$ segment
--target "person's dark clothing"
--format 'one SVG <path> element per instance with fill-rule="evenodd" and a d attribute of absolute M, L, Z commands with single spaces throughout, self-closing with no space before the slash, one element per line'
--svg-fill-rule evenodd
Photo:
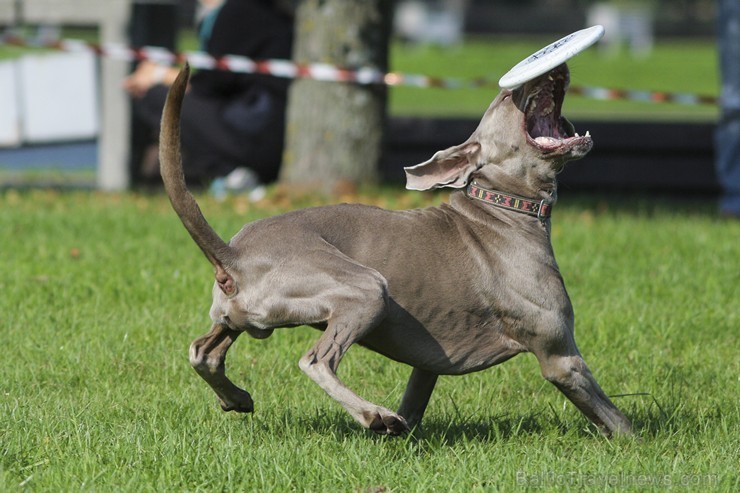
<path fill-rule="evenodd" d="M 282 153 L 289 80 L 263 75 L 243 74 L 219 70 L 200 70 L 191 77 L 191 88 L 183 102 L 181 129 L 184 168 L 189 180 L 202 181 L 227 174 L 237 167 L 248 167 L 257 173 L 263 183 L 274 181 L 277 177 Z M 272 6 L 270 1 L 252 0 L 228 0 L 214 13 L 209 26 L 210 33 L 201 33 L 201 39 L 206 42 L 202 49 L 215 57 L 226 55 L 243 55 L 255 60 L 272 59 L 290 59 L 292 43 L 292 19 Z M 144 119 L 158 126 L 167 90 L 165 86 L 155 86 L 139 101 L 138 110 Z"/>

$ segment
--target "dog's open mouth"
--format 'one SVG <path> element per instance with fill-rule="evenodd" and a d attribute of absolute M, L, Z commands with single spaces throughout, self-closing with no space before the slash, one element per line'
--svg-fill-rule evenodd
<path fill-rule="evenodd" d="M 592 148 L 592 140 L 588 131 L 583 136 L 576 133 L 573 126 L 566 118 L 561 115 L 562 106 L 569 83 L 569 71 L 566 64 L 562 64 L 549 72 L 530 82 L 515 91 L 519 108 L 524 114 L 524 128 L 529 143 L 546 154 L 564 155 L 568 154 L 570 158 L 576 158 L 586 154 Z"/>

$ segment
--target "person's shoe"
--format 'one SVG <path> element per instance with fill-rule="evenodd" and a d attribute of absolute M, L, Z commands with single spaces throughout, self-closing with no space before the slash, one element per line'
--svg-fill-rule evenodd
<path fill-rule="evenodd" d="M 260 182 L 256 173 L 248 168 L 242 167 L 235 169 L 223 178 L 218 178 L 213 181 L 211 187 L 211 192 L 214 197 L 221 200 L 230 194 L 246 194 L 249 200 L 253 202 L 261 200 L 266 194 L 266 189 Z"/>

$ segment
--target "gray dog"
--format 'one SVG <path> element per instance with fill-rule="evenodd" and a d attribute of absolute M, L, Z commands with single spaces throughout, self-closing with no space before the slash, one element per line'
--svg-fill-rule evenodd
<path fill-rule="evenodd" d="M 160 156 L 164 183 L 172 205 L 188 231 L 215 269 L 210 332 L 191 343 L 189 360 L 196 371 L 214 390 L 224 410 L 253 412 L 251 394 L 233 384 L 225 375 L 225 354 L 242 331 L 258 339 L 269 337 L 275 328 L 308 325 L 324 331 L 315 345 L 298 361 L 301 369 L 363 426 L 379 433 L 400 434 L 420 423 L 439 375 L 459 375 L 489 368 L 525 351 L 537 356 L 543 377 L 552 383 L 606 434 L 631 432 L 631 424 L 602 391 L 581 356 L 574 340 L 574 314 L 549 241 L 550 214 L 556 195 L 556 175 L 567 161 L 582 157 L 593 147 L 590 135 L 579 136 L 560 112 L 569 80 L 568 67 L 564 64 L 515 90 L 502 90 L 492 103 L 472 136 L 464 143 L 435 153 L 430 160 L 407 169 L 407 188 L 420 191 L 445 186 L 462 189 L 451 194 L 449 204 L 420 210 L 389 211 L 370 206 L 345 204 L 300 210 L 246 224 L 227 245 L 211 228 L 185 184 L 180 155 L 179 116 L 190 70 L 186 65 L 168 94 L 161 127 Z M 398 413 L 360 398 L 337 377 L 336 370 L 348 348 L 355 342 L 413 368 Z"/>

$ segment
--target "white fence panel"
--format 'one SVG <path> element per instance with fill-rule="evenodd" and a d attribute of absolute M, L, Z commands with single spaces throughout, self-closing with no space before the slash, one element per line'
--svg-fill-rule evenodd
<path fill-rule="evenodd" d="M 21 144 L 19 112 L 17 94 L 17 65 L 15 61 L 5 61 L 0 63 L 0 147 L 14 147 Z"/>
<path fill-rule="evenodd" d="M 99 129 L 96 66 L 95 56 L 91 53 L 65 53 L 24 56 L 18 61 L 20 102 L 22 115 L 22 137 L 24 142 L 35 143 L 88 139 L 96 137 Z"/>

